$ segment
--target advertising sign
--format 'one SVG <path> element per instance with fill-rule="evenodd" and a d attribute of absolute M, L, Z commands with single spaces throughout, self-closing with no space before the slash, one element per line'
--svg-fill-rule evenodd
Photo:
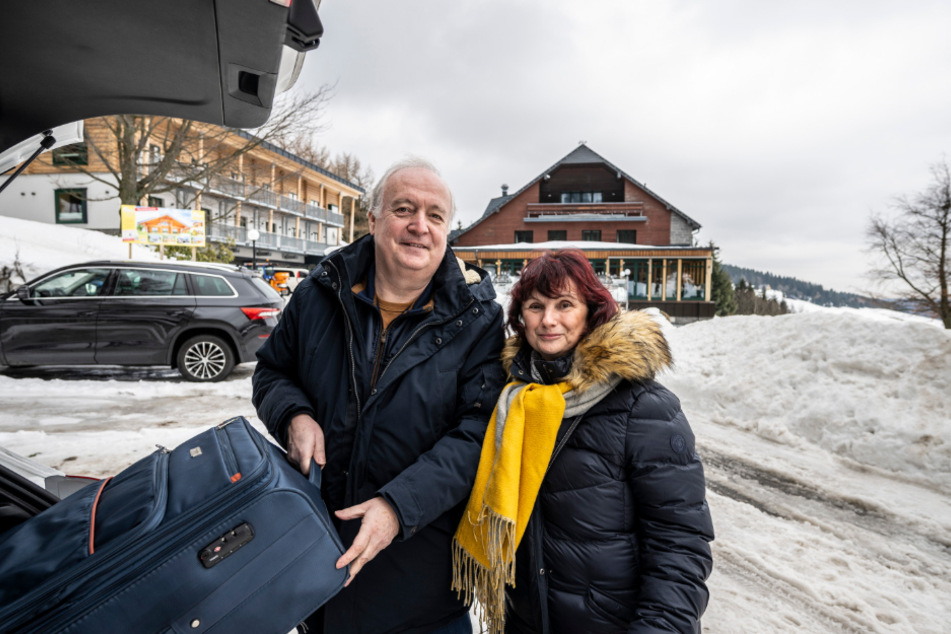
<path fill-rule="evenodd" d="M 121 236 L 123 242 L 157 245 L 199 246 L 205 246 L 205 220 L 203 211 L 152 207 L 137 207 L 129 205 L 121 205 Z"/>

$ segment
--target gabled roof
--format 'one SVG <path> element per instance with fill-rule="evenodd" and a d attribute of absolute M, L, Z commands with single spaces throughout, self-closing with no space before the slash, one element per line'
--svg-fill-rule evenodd
<path fill-rule="evenodd" d="M 621 176 L 630 181 L 660 202 L 669 210 L 679 215 L 694 229 L 699 229 L 701 225 L 657 194 L 591 149 L 583 142 L 571 152 L 544 171 L 513 194 L 494 198 L 490 201 L 481 217 L 464 229 L 454 231 L 449 234 L 449 241 L 454 240 L 470 230 L 495 213 L 506 203 L 526 190 L 558 167 L 569 165 L 592 164 L 602 164 L 617 172 Z"/>

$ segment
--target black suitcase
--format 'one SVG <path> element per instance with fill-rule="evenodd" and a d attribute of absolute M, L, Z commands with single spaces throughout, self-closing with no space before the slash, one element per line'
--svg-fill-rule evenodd
<path fill-rule="evenodd" d="M 341 589 L 349 572 L 334 565 L 344 551 L 319 492 L 320 470 L 312 465 L 310 482 L 288 463 L 283 452 L 239 417 L 199 434 L 173 450 L 159 450 L 109 479 L 94 483 L 0 536 L 0 632 L 93 634 L 188 633 L 221 633 L 286 634 Z"/>

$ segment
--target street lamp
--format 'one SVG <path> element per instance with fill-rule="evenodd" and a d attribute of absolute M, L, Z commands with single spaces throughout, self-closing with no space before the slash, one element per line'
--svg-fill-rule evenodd
<path fill-rule="evenodd" d="M 256 270 L 256 240 L 260 238 L 260 232 L 255 229 L 250 229 L 247 233 L 247 238 L 252 241 L 252 268 Z"/>

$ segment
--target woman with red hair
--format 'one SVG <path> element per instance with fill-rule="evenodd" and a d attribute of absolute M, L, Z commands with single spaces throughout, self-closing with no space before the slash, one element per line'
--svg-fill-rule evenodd
<path fill-rule="evenodd" d="M 469 599 L 478 598 L 490 632 L 530 633 L 697 632 L 709 596 L 705 582 L 711 571 L 713 528 L 705 497 L 705 480 L 692 433 L 677 398 L 653 378 L 672 363 L 669 347 L 658 323 L 644 312 L 622 312 L 579 249 L 545 253 L 528 264 L 512 290 L 507 323 L 514 333 L 503 350 L 503 362 L 512 380 L 502 393 L 487 432 L 474 488 L 454 540 L 454 588 Z"/>

